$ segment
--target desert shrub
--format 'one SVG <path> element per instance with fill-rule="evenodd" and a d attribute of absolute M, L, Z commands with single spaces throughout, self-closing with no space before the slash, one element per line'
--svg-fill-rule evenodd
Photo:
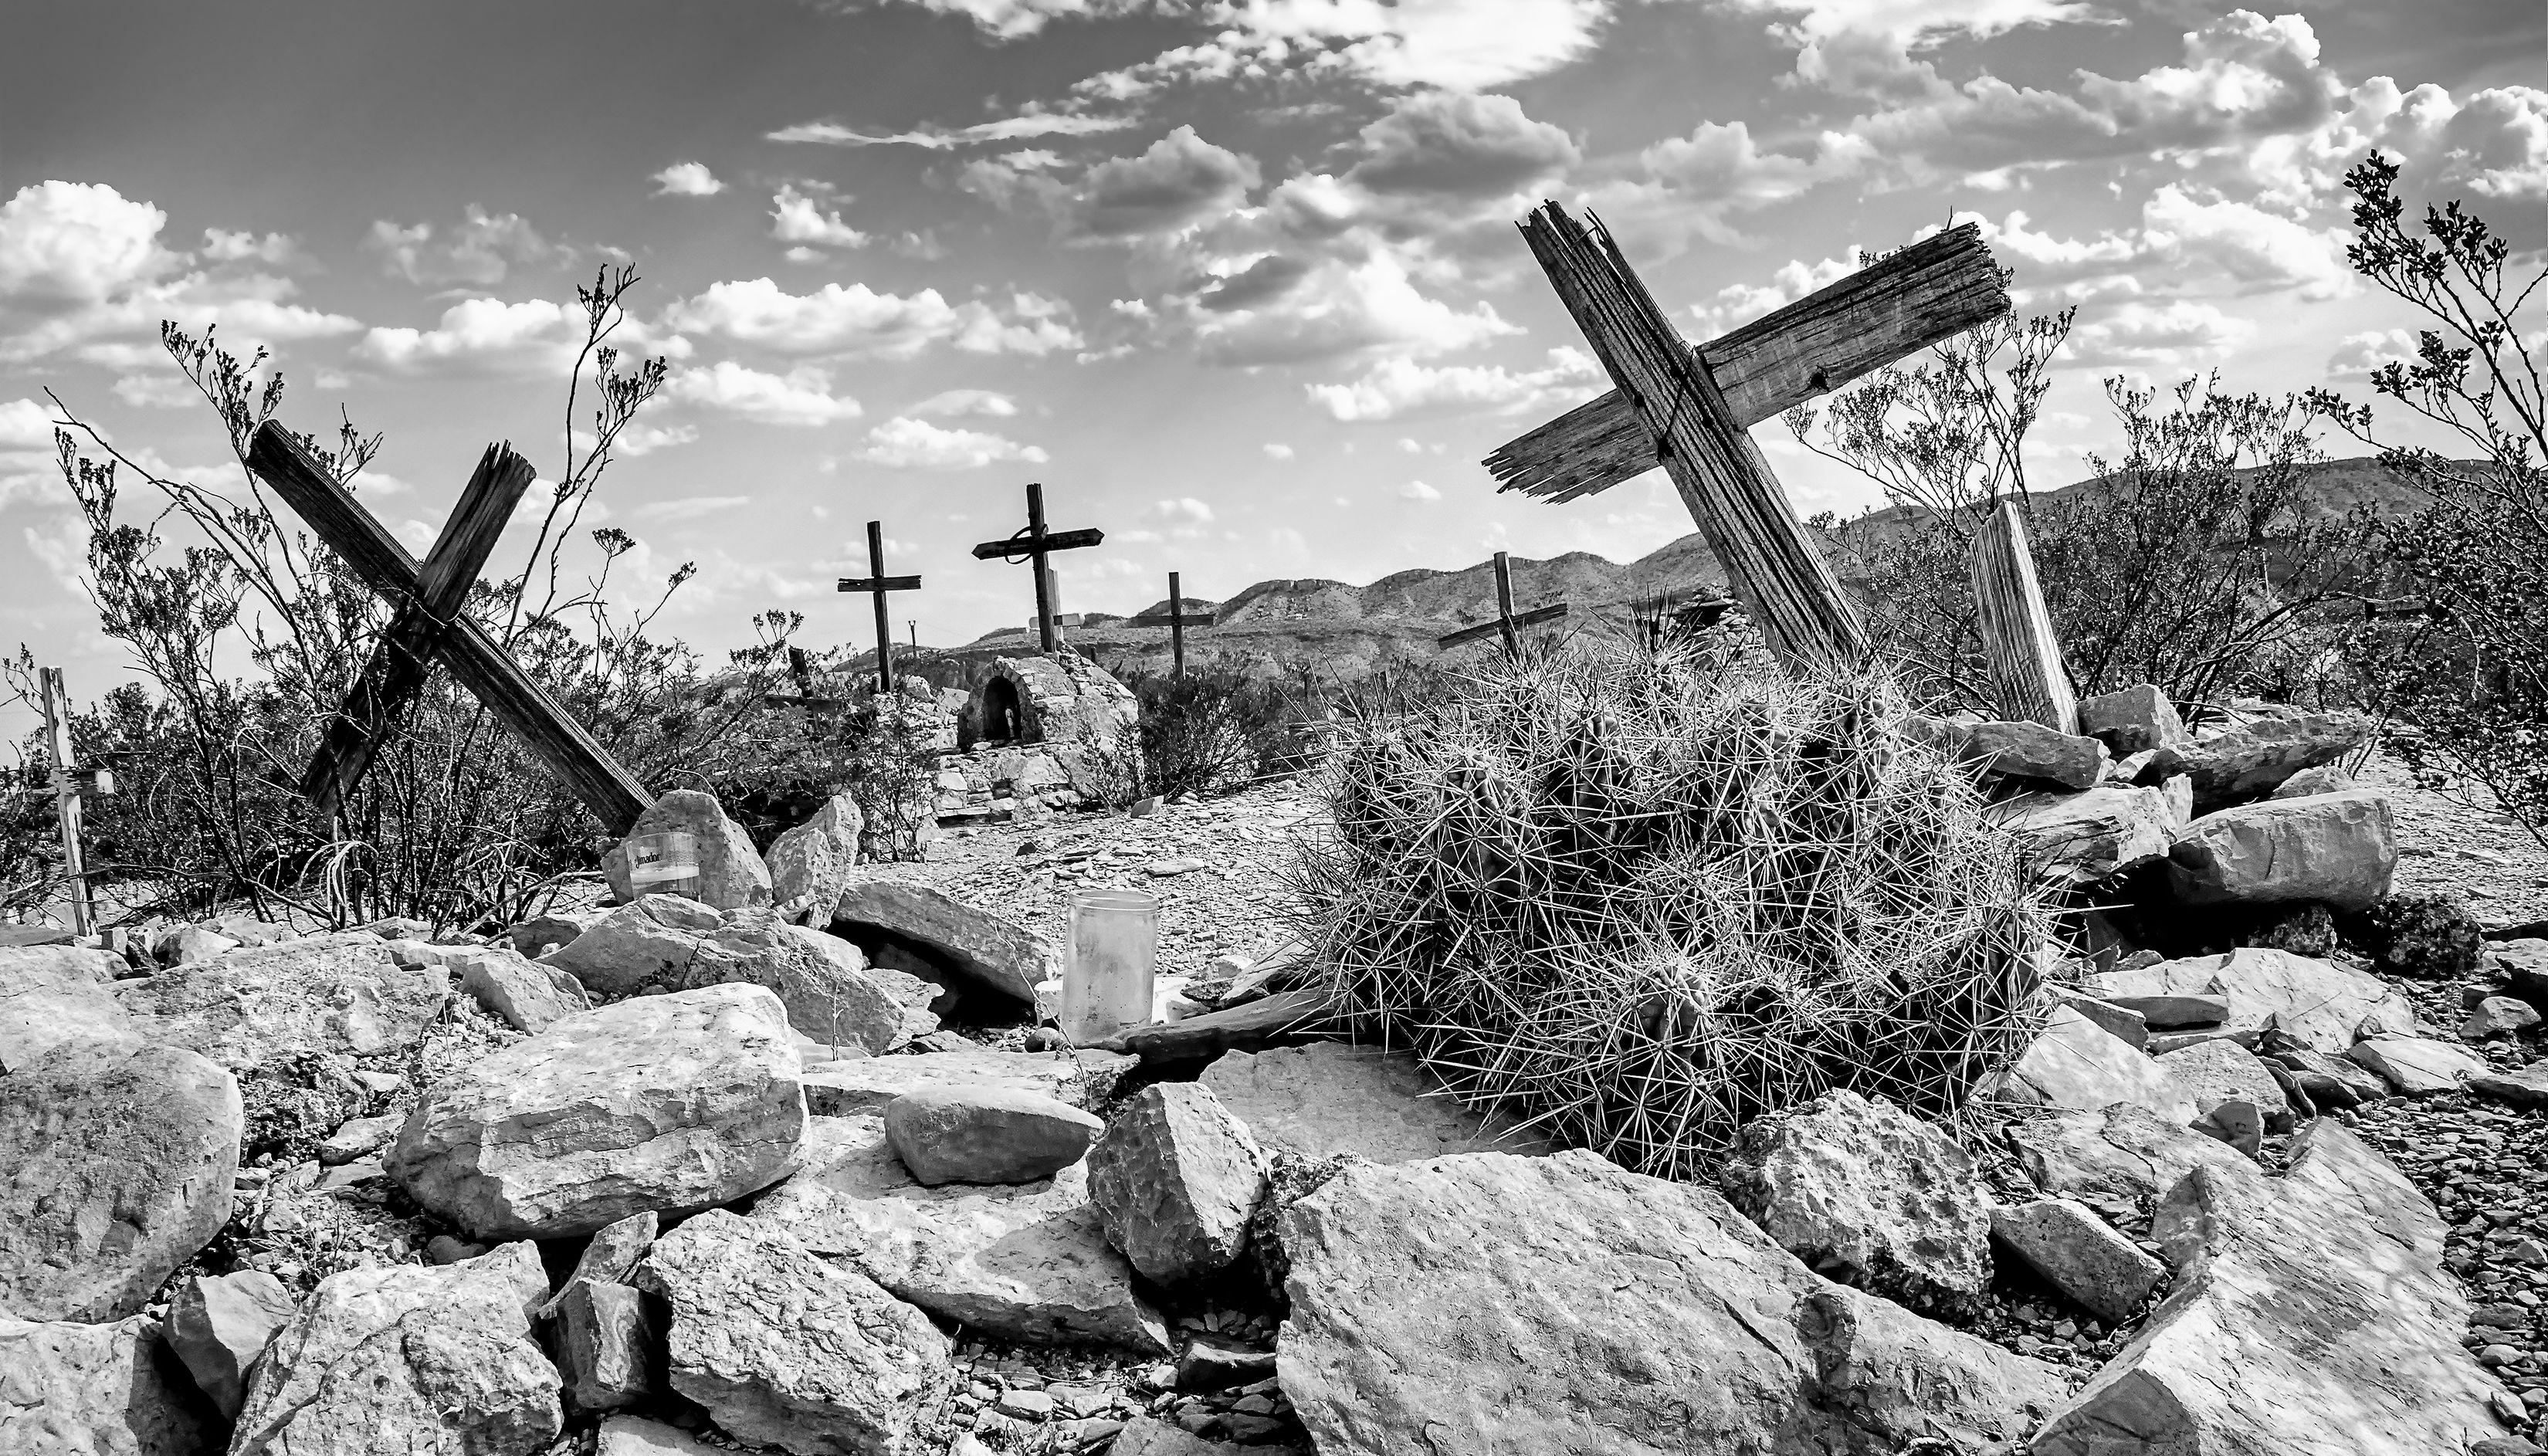
<path fill-rule="evenodd" d="M 2484 929 L 2458 897 L 2445 893 L 2409 893 L 2387 896 L 2362 915 L 2353 935 L 2382 967 L 2414 978 L 2441 979 L 2465 975 L 2477 968 L 2484 950 Z"/>
<path fill-rule="evenodd" d="M 2337 945 L 2336 927 L 2331 912 L 2323 904 L 2309 904 L 2285 912 L 2264 916 L 2253 922 L 2239 939 L 2241 945 L 2282 951 L 2299 956 L 2321 958 L 2333 954 Z"/>
<path fill-rule="evenodd" d="M 2548 281 L 2548 266 L 2509 275 L 2513 245 L 2456 200 L 2425 210 L 2419 233 L 2408 226 L 2395 163 L 2375 153 L 2347 174 L 2357 234 L 2346 250 L 2356 272 L 2419 310 L 2439 326 L 2420 331 L 2414 359 L 2389 362 L 2372 373 L 2373 390 L 2424 424 L 2472 446 L 2477 458 L 2455 460 L 2429 448 L 2388 446 L 2381 460 L 2428 493 L 2431 503 L 2387 531 L 2393 564 L 2405 600 L 2351 636 L 2349 656 L 2381 708 L 2421 728 L 2397 746 L 2427 785 L 2500 807 L 2548 844 L 2548 386 L 2543 384 L 2536 331 L 2525 338 L 2514 318 Z M 2373 409 L 2316 389 L 2309 406 L 2366 444 L 2384 444 L 2373 428 Z"/>
<path fill-rule="evenodd" d="M 2033 1032 L 2034 956 L 2050 919 L 1970 782 L 1937 753 L 1901 736 L 1902 693 L 1878 675 L 1791 681 L 1719 652 L 1678 647 L 1651 655 L 1621 640 L 1587 638 L 1558 649 L 1486 657 L 1449 687 L 1390 718 L 1351 720 L 1318 787 L 1334 829 L 1305 842 L 1294 872 L 1306 940 L 1343 1005 L 1410 1046 L 1465 1100 L 1495 1105 L 1640 1171 L 1699 1176 L 1750 1119 L 1844 1086 L 1934 1116 L 1955 1112 Z"/>

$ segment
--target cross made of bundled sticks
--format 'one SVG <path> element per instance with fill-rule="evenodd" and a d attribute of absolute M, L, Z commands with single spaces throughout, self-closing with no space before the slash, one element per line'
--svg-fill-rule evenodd
<path fill-rule="evenodd" d="M 1773 653 L 1792 671 L 1857 665 L 1870 654 L 1866 629 L 1747 430 L 1751 425 L 2008 312 L 2010 303 L 1995 263 L 1973 224 L 1947 229 L 1695 349 L 1680 337 L 1597 219 L 1582 224 L 1552 201 L 1519 225 L 1525 239 L 1615 386 L 1612 391 L 1502 446 L 1484 461 L 1504 488 L 1559 502 L 1606 490 L 1661 463 Z M 2076 733 L 2077 714 L 2017 511 L 2004 502 L 1974 544 L 1973 574 L 1984 640 L 2003 713 Z"/>

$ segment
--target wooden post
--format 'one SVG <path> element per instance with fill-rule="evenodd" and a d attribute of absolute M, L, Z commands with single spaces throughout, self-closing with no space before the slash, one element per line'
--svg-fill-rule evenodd
<path fill-rule="evenodd" d="M 2025 522 L 2014 501 L 2002 500 L 1971 546 L 1971 572 L 1981 636 L 2000 712 L 2008 721 L 2033 721 L 2073 736 L 2079 732 L 2078 709 L 2043 593 Z"/>
<path fill-rule="evenodd" d="M 653 798 L 646 788 L 569 716 L 472 617 L 458 612 L 430 642 L 431 652 L 478 700 L 531 750 L 614 835 L 623 834 Z M 403 603 L 423 593 L 420 566 L 319 462 L 278 422 L 269 420 L 256 433 L 246 461 L 377 595 Z"/>
<path fill-rule="evenodd" d="M 1672 479 L 1771 649 L 1790 671 L 1855 666 L 1868 655 L 1866 633 L 1824 559 L 1700 359 L 1680 339 L 1606 232 L 1578 223 L 1555 203 L 1548 203 L 1520 227 L 1526 240 L 1620 392 L 1629 399 Z"/>
<path fill-rule="evenodd" d="M 1027 488 L 1028 526 L 1005 540 L 976 544 L 971 551 L 976 560 L 1002 559 L 1016 561 L 1022 552 L 1033 568 L 1037 623 L 1041 648 L 1048 656 L 1057 649 L 1049 572 L 1049 553 L 1101 544 L 1104 538 L 1102 529 L 1090 528 L 1053 532 L 1046 525 L 1042 484 L 1030 483 Z"/>
<path fill-rule="evenodd" d="M 95 932 L 95 912 L 85 867 L 81 837 L 83 813 L 70 738 L 69 709 L 61 668 L 46 667 L 40 669 L 40 688 L 51 767 L 50 776 L 63 846 L 65 874 L 70 886 L 70 906 L 74 933 L 85 937 Z"/>
<path fill-rule="evenodd" d="M 1500 550 L 1494 554 L 1493 565 L 1498 603 L 1498 618 L 1505 651 L 1508 655 L 1517 653 L 1519 642 L 1517 630 L 1514 623 L 1511 584 L 1507 553 Z"/>
<path fill-rule="evenodd" d="M 922 581 L 920 576 L 889 577 L 885 573 L 880 521 L 869 521 L 866 526 L 871 575 L 865 579 L 852 578 L 839 579 L 838 590 L 844 592 L 864 591 L 872 594 L 876 645 L 878 693 L 890 695 L 894 690 L 890 661 L 890 638 L 887 596 L 891 592 L 920 590 Z"/>
<path fill-rule="evenodd" d="M 1174 570 L 1168 574 L 1170 618 L 1172 653 L 1172 681 L 1181 682 L 1185 674 L 1184 645 L 1184 628 L 1180 574 Z"/>
<path fill-rule="evenodd" d="M 1808 296 L 1695 348 L 1696 361 L 1721 391 L 1730 417 L 1744 428 L 2010 311 L 2010 301 L 1977 226 L 1967 223 L 1902 248 Z M 1506 489 L 1558 502 L 1605 490 L 1658 465 L 1655 442 L 1627 396 L 1616 389 L 1499 447 L 1484 463 Z"/>
<path fill-rule="evenodd" d="M 1562 601 L 1519 612 L 1514 611 L 1508 553 L 1501 551 L 1495 553 L 1493 564 L 1497 594 L 1497 613 L 1491 620 L 1456 630 L 1437 639 L 1437 647 L 1445 649 L 1492 635 L 1500 635 L 1507 655 L 1518 652 L 1520 629 L 1546 621 L 1565 619 L 1572 614 L 1572 604 Z"/>

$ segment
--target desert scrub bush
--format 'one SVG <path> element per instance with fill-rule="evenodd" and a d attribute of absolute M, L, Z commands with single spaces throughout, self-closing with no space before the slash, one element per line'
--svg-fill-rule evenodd
<path fill-rule="evenodd" d="M 2360 915 L 2354 937 L 2382 967 L 2409 977 L 2440 979 L 2465 975 L 2477 968 L 2484 949 L 2484 929 L 2458 897 L 2445 893 L 2391 894 Z"/>
<path fill-rule="evenodd" d="M 1112 742 L 1094 745 L 1089 766 L 1104 787 L 1100 796 L 1117 805 L 1144 796 L 1205 795 L 1228 792 L 1246 785 L 1266 763 L 1281 754 L 1287 714 L 1283 687 L 1230 672 L 1191 672 L 1181 679 L 1166 675 L 1131 673 L 1120 678 L 1138 702 L 1138 719 L 1121 727 Z"/>
<path fill-rule="evenodd" d="M 1883 676 L 1830 676 L 1800 682 L 1748 665 L 1727 645 L 1647 652 L 1621 641 L 1589 637 L 1558 649 L 1493 656 L 1394 717 L 1350 721 L 1317 787 L 1333 830 L 1305 840 L 1293 873 L 1305 940 L 1341 1005 L 1410 1046 L 1465 1101 L 1494 1106 L 1642 1172 L 1701 1177 L 1749 1120 L 1842 1086 L 1936 1117 L 1956 1113 L 2035 1031 L 2036 957 L 2051 920 L 1970 781 L 1938 753 L 1902 736 L 1903 694 Z"/>

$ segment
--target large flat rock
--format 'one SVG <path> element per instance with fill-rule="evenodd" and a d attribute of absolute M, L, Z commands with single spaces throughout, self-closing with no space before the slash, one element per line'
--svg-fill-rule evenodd
<path fill-rule="evenodd" d="M 1002 1337 L 1036 1343 L 1102 1342 L 1150 1354 L 1169 1349 L 1160 1318 L 1136 1290 L 1131 1264 L 1109 1244 L 1088 1194 L 1087 1167 L 1073 1164 L 1046 1182 L 1000 1186 L 921 1186 L 891 1152 L 879 1117 L 814 1118 L 807 1137 L 804 1170 L 758 1200 L 750 1218 L 775 1225 L 817 1253 L 842 1257 L 895 1296 L 950 1320 Z"/>
<path fill-rule="evenodd" d="M 2177 958 L 2135 970 L 2093 976 L 2089 989 L 2099 995 L 2128 997 L 2220 995 L 2228 1001 L 2227 1016 L 2212 1031 L 2253 1046 L 2268 1028 L 2314 1050 L 2343 1055 L 2367 1025 L 2391 1035 L 2413 1036 L 2418 1029 L 2411 1002 L 2380 978 L 2326 961 L 2276 950 L 2248 947 L 2221 955 Z"/>
<path fill-rule="evenodd" d="M 2502 1432 L 2490 1405 L 2503 1390 L 2459 1343 L 2469 1311 L 2458 1281 L 2440 1268 L 2444 1226 L 2430 1204 L 2384 1158 L 2330 1119 L 2304 1132 L 2286 1176 L 2276 1180 L 2251 1166 L 2205 1166 L 2188 1175 L 2161 1205 L 2154 1231 L 2177 1271 L 2177 1285 L 2137 1336 L 2037 1437 L 2036 1456 L 2104 1456 L 2120 1452 L 2359 1453 L 2455 1452 Z"/>
<path fill-rule="evenodd" d="M 2045 1029 L 2000 1078 L 1999 1092 L 2011 1101 L 2061 1110 L 2093 1112 L 2118 1103 L 2135 1105 L 2180 1125 L 2194 1118 L 2193 1101 L 2145 1054 L 2066 1003 L 2050 1010 Z"/>
<path fill-rule="evenodd" d="M 2265 795 L 2300 771 L 2335 761 L 2369 740 L 2373 725 L 2363 714 L 2339 711 L 2268 717 L 2205 732 L 2193 740 L 2159 744 L 2138 777 L 2149 784 L 2180 774 L 2190 776 L 2199 808 Z"/>
<path fill-rule="evenodd" d="M 44 1456 L 202 1456 L 218 1428 L 219 1417 L 193 1388 L 184 1368 L 161 1342 L 159 1322 L 140 1315 L 108 1323 L 26 1321 L 0 1317 L 0 1452 Z"/>
<path fill-rule="evenodd" d="M 1412 1054 L 1333 1042 L 1316 1042 L 1300 1046 L 1227 1052 L 1207 1066 L 1199 1078 L 1266 1150 L 1314 1160 L 1349 1152 L 1379 1163 L 1398 1163 L 1453 1153 L 1495 1151 L 1535 1154 L 1553 1150 L 1545 1139 L 1491 1120 L 1443 1094 Z"/>
<path fill-rule="evenodd" d="M 875 928 L 934 949 L 967 978 L 1010 1000 L 1034 1006 L 1038 984 L 1062 974 L 1060 953 L 1044 938 L 991 911 L 963 902 L 932 886 L 890 877 L 862 877 L 851 881 L 833 907 L 833 922 Z"/>
<path fill-rule="evenodd" d="M 772 874 L 742 828 L 727 817 L 715 795 L 697 789 L 667 791 L 638 816 L 626 838 L 679 831 L 692 836 L 698 869 L 689 897 L 721 911 L 772 904 Z M 651 887 L 635 882 L 625 838 L 604 855 L 601 868 L 615 898 L 626 904 Z"/>
<path fill-rule="evenodd" d="M 2011 1126 L 2008 1136 L 2032 1181 L 2048 1195 L 2106 1203 L 2123 1203 L 2146 1211 L 2196 1166 L 2238 1167 L 2247 1161 L 2225 1142 L 2162 1119 L 2138 1106 L 2118 1105 L 2099 1110 L 2027 1118 Z"/>
<path fill-rule="evenodd" d="M 1291 1314 L 1277 1346 L 1281 1384 L 1323 1456 L 1444 1452 L 1724 1453 L 1775 1456 L 1897 1450 L 1926 1435 L 1973 1448 L 2016 1441 L 2069 1392 L 2062 1374 L 1817 1277 L 1705 1188 L 1637 1176 L 1586 1151 L 1534 1158 L 1493 1153 L 1348 1168 L 1283 1214 Z"/>
<path fill-rule="evenodd" d="M 999 1088 L 1040 1093 L 1085 1107 L 1087 1089 L 1111 1087 L 1114 1078 L 1137 1061 L 1128 1054 L 1085 1049 L 1039 1052 L 1015 1052 L 979 1049 L 893 1055 L 822 1062 L 807 1067 L 802 1077 L 810 1113 L 828 1118 L 880 1114 L 887 1103 L 906 1093 L 970 1087 Z"/>
<path fill-rule="evenodd" d="M 2090 885 L 2167 858 L 2176 825 L 2164 792 L 2158 788 L 2109 784 L 2074 791 L 2043 790 L 2015 796 L 1990 807 L 1990 818 L 2017 837 L 2039 878 L 2066 887 Z"/>
<path fill-rule="evenodd" d="M 2177 832 L 2170 845 L 2168 870 L 2170 887 L 2178 903 L 2195 906 L 2322 903 L 2347 912 L 2365 909 L 2388 895 L 2398 859 L 2393 816 L 2385 791 L 2350 789 L 2243 805 L 2207 814 Z"/>
<path fill-rule="evenodd" d="M 112 993 L 111 982 L 125 967 L 121 957 L 68 946 L 0 948 L 0 1074 L 23 1065 L 50 1046 L 68 1040 L 133 1036 L 132 1019 Z"/>
<path fill-rule="evenodd" d="M 787 1172 L 801 1138 L 805 1116 L 798 1057 L 777 996 L 759 985 L 726 984 L 627 1001 L 561 1020 L 546 1032 L 485 1058 L 433 1088 L 410 1114 L 388 1160 L 388 1170 L 417 1203 L 482 1237 L 560 1237 L 589 1232 L 642 1211 L 677 1217 L 726 1203 L 769 1185 Z"/>
<path fill-rule="evenodd" d="M 407 1056 L 420 1047 L 425 1028 L 442 1012 L 451 995 L 449 976 L 439 968 L 401 965 L 387 942 L 369 933 L 351 932 L 279 942 L 115 983 L 113 990 L 139 1037 L 189 1048 L 239 1073 L 286 1050 L 360 1056 Z"/>
<path fill-rule="evenodd" d="M 0 1314 L 33 1320 L 111 1321 L 138 1313 L 168 1276 L 212 1240 L 228 1222 L 244 1119 L 238 1082 L 229 1071 L 193 1051 L 155 1044 L 111 1040 L 62 1042 L 0 1080 Z"/>

